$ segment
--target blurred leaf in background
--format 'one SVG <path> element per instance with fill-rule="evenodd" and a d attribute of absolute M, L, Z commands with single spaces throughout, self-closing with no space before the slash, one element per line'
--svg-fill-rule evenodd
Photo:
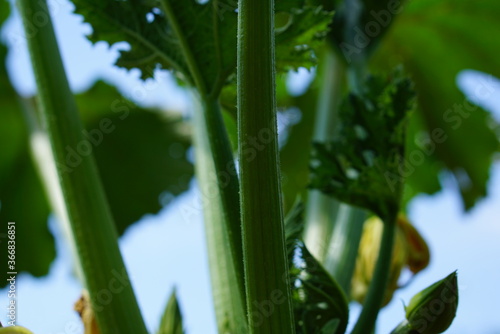
<path fill-rule="evenodd" d="M 24 120 L 21 108 L 20 99 L 8 79 L 5 62 L 8 49 L 0 42 L 0 219 L 1 223 L 0 242 L 2 263 L 8 264 L 7 241 L 7 222 L 16 222 L 16 243 L 20 246 L 16 247 L 16 261 L 15 272 L 29 271 L 33 275 L 39 277 L 47 274 L 51 263 L 55 257 L 55 247 L 53 238 L 47 228 L 47 222 L 50 211 L 43 189 L 31 160 L 30 154 L 28 130 Z M 0 27 L 9 14 L 9 2 L 1 0 L 0 5 Z M 0 273 L 0 287 L 7 285 L 7 269 Z M 36 252 L 37 256 L 32 256 Z"/>
<path fill-rule="evenodd" d="M 405 177 L 398 175 L 404 163 L 407 119 L 415 105 L 414 100 L 415 93 L 411 82 L 399 69 L 386 76 L 369 76 L 366 80 L 365 91 L 362 96 L 351 93 L 340 105 L 340 120 L 332 131 L 338 134 L 337 138 L 329 142 L 315 142 L 311 162 L 311 187 L 319 190 L 346 203 L 371 210 L 383 219 L 394 219 L 399 210 Z"/>
<path fill-rule="evenodd" d="M 353 0 L 349 1 L 335 1 L 335 13 L 330 36 L 339 53 L 348 64 L 355 64 L 365 62 L 375 50 L 393 22 L 396 15 L 401 12 L 402 1 L 384 0 Z"/>
<path fill-rule="evenodd" d="M 117 227 L 121 234 L 132 223 L 138 220 L 146 213 L 155 213 L 177 196 L 188 189 L 190 180 L 193 176 L 193 168 L 187 157 L 187 152 L 190 146 L 190 130 L 179 114 L 165 113 L 140 108 L 119 94 L 116 89 L 103 82 L 98 82 L 85 93 L 75 96 L 87 128 L 85 136 L 92 142 L 100 174 Z"/>
<path fill-rule="evenodd" d="M 500 2 L 493 0 L 478 1 L 466 0 L 445 1 L 423 0 L 407 2 L 403 6 L 403 11 L 386 35 L 374 57 L 372 66 L 377 69 L 388 69 L 397 64 L 402 62 L 414 81 L 418 97 L 419 112 L 413 123 L 415 138 L 418 145 L 409 148 L 407 158 L 414 172 L 408 171 L 408 181 L 414 194 L 421 192 L 432 193 L 438 190 L 435 172 L 444 166 L 453 173 L 459 185 L 465 209 L 469 209 L 481 198 L 486 196 L 489 171 L 493 154 L 499 150 L 499 143 L 491 127 L 492 121 L 490 114 L 469 102 L 457 87 L 456 80 L 458 73 L 465 69 L 473 69 L 500 77 L 500 41 L 494 32 L 500 31 L 500 22 L 497 17 L 500 7 Z M 491 88 L 486 84 L 476 86 L 476 94 L 482 98 L 492 94 Z"/>
<path fill-rule="evenodd" d="M 318 94 L 317 79 L 303 95 L 291 98 L 285 102 L 289 108 L 296 107 L 300 111 L 301 117 L 301 121 L 290 127 L 287 140 L 280 152 L 280 158 L 282 177 L 282 184 L 283 196 L 285 204 L 285 210 L 289 210 L 292 206 L 298 195 L 306 196 L 310 173 L 309 166 L 312 139 L 314 128 L 316 113 L 317 96 Z"/>
<path fill-rule="evenodd" d="M 411 117 L 409 123 L 404 175 L 407 180 L 403 201 L 405 205 L 419 193 L 433 194 L 441 189 L 439 174 L 443 171 L 451 171 L 458 181 L 465 209 L 470 209 L 478 200 L 486 195 L 488 176 L 494 153 L 499 151 L 500 146 L 494 130 L 500 128 L 489 113 L 470 103 L 457 87 L 456 78 L 461 70 L 474 69 L 500 77 L 500 59 L 496 56 L 500 51 L 500 41 L 493 32 L 500 31 L 500 22 L 495 17 L 500 8 L 500 2 L 493 0 L 477 2 L 472 0 L 444 1 L 429 0 L 400 2 L 361 0 L 349 1 L 349 6 L 340 1 L 330 2 L 326 8 L 336 10 L 331 30 L 332 41 L 341 57 L 351 66 L 367 60 L 373 72 L 388 72 L 401 62 L 415 84 L 419 108 Z M 303 121 L 290 130 L 289 142 L 312 142 L 312 130 L 300 131 L 307 118 L 302 107 Z M 486 97 L 494 91 L 485 83 L 476 87 L 476 97 Z M 349 61 L 342 49 L 342 44 L 356 47 Z M 283 153 L 287 151 L 294 153 L 293 145 L 286 144 L 282 153 L 282 161 L 288 161 Z M 300 167 L 290 167 L 290 163 L 283 163 L 283 175 L 291 174 L 287 169 Z M 298 156 L 294 161 L 296 165 L 304 165 Z M 314 114 L 315 110 L 308 106 L 309 111 Z"/>
<path fill-rule="evenodd" d="M 148 213 L 156 213 L 176 196 L 187 190 L 193 174 L 193 168 L 187 157 L 190 141 L 189 129 L 180 114 L 168 113 L 140 108 L 119 94 L 116 89 L 103 82 L 98 82 L 85 93 L 77 95 L 77 100 L 86 129 L 84 134 L 87 144 L 95 154 L 101 177 L 120 235 L 130 225 Z M 30 156 L 29 132 L 21 110 L 21 101 L 10 84 L 4 64 L 7 49 L 0 45 L 0 54 L 2 62 L 0 69 L 0 142 L 2 146 L 0 150 L 0 218 L 3 222 L 16 221 L 16 239 L 19 244 L 16 255 L 17 272 L 27 271 L 36 277 L 46 275 L 55 256 L 54 240 L 46 225 L 50 210 L 46 196 Z M 75 165 L 65 167 L 70 169 L 77 167 L 79 155 L 88 154 L 76 148 L 67 148 L 67 155 Z M 4 271 L 0 276 L 3 285 L 6 280 Z"/>

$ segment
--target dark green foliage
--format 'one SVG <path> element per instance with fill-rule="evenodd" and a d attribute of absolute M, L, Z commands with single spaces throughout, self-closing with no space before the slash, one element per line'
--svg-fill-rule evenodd
<path fill-rule="evenodd" d="M 187 159 L 187 151 L 190 147 L 189 128 L 180 115 L 164 114 L 160 112 L 142 109 L 121 96 L 115 89 L 102 82 L 99 82 L 86 93 L 76 97 L 88 131 L 99 144 L 95 145 L 94 152 L 101 177 L 118 230 L 121 234 L 129 225 L 148 213 L 156 213 L 171 199 L 187 190 L 193 175 L 193 167 Z M 103 122 L 109 124 L 107 133 L 101 131 Z M 161 203 L 161 194 L 167 202 Z"/>
<path fill-rule="evenodd" d="M 369 209 L 382 217 L 392 216 L 398 213 L 404 178 L 401 171 L 404 165 L 406 124 L 407 115 L 414 105 L 414 93 L 410 80 L 401 76 L 398 71 L 387 78 L 371 77 L 366 81 L 366 90 L 363 96 L 349 95 L 341 106 L 339 128 L 333 132 L 340 134 L 332 143 L 315 143 L 312 158 L 311 167 L 312 173 L 311 186 L 350 204 Z"/>
<path fill-rule="evenodd" d="M 332 26 L 331 39 L 341 57 L 349 64 L 356 64 L 365 62 L 374 51 L 387 31 L 402 9 L 404 1 L 384 0 L 353 0 L 349 1 L 335 1 L 335 14 Z"/>

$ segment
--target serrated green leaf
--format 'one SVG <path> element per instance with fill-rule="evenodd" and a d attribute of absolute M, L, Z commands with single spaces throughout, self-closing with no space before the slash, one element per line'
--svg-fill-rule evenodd
<path fill-rule="evenodd" d="M 285 229 L 292 287 L 292 294 L 294 306 L 294 316 L 296 323 L 296 334 L 319 333 L 340 334 L 344 333 L 347 326 L 349 309 L 346 298 L 340 287 L 322 266 L 309 252 L 301 239 L 304 221 L 303 216 L 304 206 L 299 201 L 287 215 Z"/>
<path fill-rule="evenodd" d="M 493 154 L 499 150 L 499 142 L 490 126 L 491 116 L 478 107 L 469 103 L 458 89 L 456 83 L 456 75 L 463 69 L 474 69 L 500 77 L 500 60 L 497 56 L 500 51 L 500 43 L 493 32 L 500 30 L 500 25 L 496 15 L 500 10 L 500 2 L 493 0 L 479 1 L 466 0 L 452 1 L 448 0 L 440 1 L 425 0 L 416 2 L 411 1 L 404 5 L 404 10 L 388 33 L 374 57 L 372 65 L 378 68 L 387 69 L 403 61 L 406 70 L 410 73 L 418 94 L 419 113 L 423 121 L 424 129 L 431 139 L 435 130 L 444 132 L 435 142 L 436 148 L 431 157 L 434 161 L 439 160 L 456 176 L 461 190 L 464 207 L 469 210 L 477 200 L 486 195 L 489 172 Z M 477 86 L 481 94 L 488 94 L 488 85 Z M 420 183 L 428 182 L 422 176 Z"/>
<path fill-rule="evenodd" d="M 140 68 L 143 78 L 152 77 L 154 68 L 174 69 L 183 79 L 207 93 L 219 86 L 233 70 L 236 62 L 236 13 L 231 1 L 220 1 L 212 0 L 205 4 L 201 4 L 194 0 L 176 1 L 169 0 L 157 1 L 119 1 L 75 0 L 76 13 L 81 14 L 93 26 L 93 32 L 90 38 L 93 42 L 104 40 L 111 44 L 124 41 L 129 43 L 130 50 L 121 52 L 116 65 L 127 68 Z"/>
<path fill-rule="evenodd" d="M 175 289 L 171 294 L 163 314 L 161 320 L 160 326 L 157 334 L 184 334 L 183 325 L 182 314 L 178 302 Z"/>
<path fill-rule="evenodd" d="M 311 186 L 350 204 L 369 209 L 385 219 L 397 214 L 402 193 L 404 176 L 401 172 L 405 157 L 406 119 L 409 111 L 413 109 L 414 92 L 410 80 L 403 77 L 397 72 L 387 78 L 371 77 L 366 81 L 366 91 L 363 97 L 352 94 L 341 104 L 338 138 L 330 143 L 314 143 L 311 167 L 312 173 Z"/>
<path fill-rule="evenodd" d="M 154 69 L 159 68 L 175 70 L 179 77 L 191 85 L 196 86 L 202 95 L 209 94 L 217 97 L 224 85 L 235 71 L 236 65 L 236 42 L 237 22 L 236 1 L 230 0 L 222 1 L 212 0 L 202 4 L 194 0 L 175 1 L 171 0 L 151 0 L 142 2 L 135 0 L 120 1 L 74 0 L 77 13 L 83 15 L 86 21 L 92 25 L 94 31 L 89 37 L 92 42 L 103 40 L 112 45 L 119 42 L 128 42 L 130 50 L 121 50 L 117 65 L 128 69 L 137 68 L 141 70 L 143 79 L 152 77 Z M 321 43 L 325 36 L 333 14 L 318 7 L 304 7 L 301 1 L 283 1 L 277 4 L 277 10 L 289 12 L 291 21 L 277 33 L 277 69 L 287 70 L 314 66 L 316 60 L 314 51 Z"/>

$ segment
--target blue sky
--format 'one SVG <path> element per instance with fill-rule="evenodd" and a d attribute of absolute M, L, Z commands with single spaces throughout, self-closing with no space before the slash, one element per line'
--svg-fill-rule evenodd
<path fill-rule="evenodd" d="M 500 273 L 498 257 L 500 253 L 500 165 L 497 161 L 493 168 L 489 188 L 490 196 L 467 214 L 463 214 L 460 199 L 455 185 L 447 175 L 441 176 L 446 189 L 435 196 L 419 196 L 410 205 L 408 214 L 430 245 L 432 256 L 430 267 L 415 278 L 410 286 L 396 293 L 391 304 L 383 310 L 378 325 L 378 333 L 388 333 L 404 316 L 402 301 L 408 302 L 413 294 L 457 269 L 459 276 L 460 302 L 456 321 L 446 333 L 455 334 L 477 333 L 500 334 L 500 321 L 498 317 L 500 294 Z M 120 243 L 148 327 L 153 331 L 159 322 L 160 315 L 170 292 L 176 286 L 185 318 L 187 334 L 215 334 L 215 322 L 212 307 L 202 216 L 198 203 L 198 193 L 194 181 L 191 190 L 176 199 L 157 215 L 148 215 L 126 232 Z M 50 1 L 57 33 L 71 85 L 75 91 L 85 90 L 98 78 L 102 78 L 118 86 L 123 93 L 142 105 L 159 106 L 184 112 L 189 108 L 189 96 L 176 86 L 169 72 L 157 72 L 157 81 L 140 82 L 137 71 L 127 72 L 112 66 L 117 54 L 116 48 L 109 49 L 105 42 L 92 46 L 83 36 L 91 28 L 81 23 L 81 18 L 70 14 L 72 6 L 65 0 Z M 80 293 L 81 286 L 72 274 L 71 259 L 62 240 L 58 240 L 58 258 L 52 266 L 49 277 L 36 279 L 21 274 L 18 281 L 19 323 L 39 334 L 74 334 L 82 332 L 81 323 L 72 308 Z M 3 39 L 12 46 L 8 63 L 15 86 L 24 95 L 31 95 L 35 89 L 19 19 L 15 15 L 2 33 Z M 478 101 L 493 112 L 496 119 L 500 121 L 500 83 L 483 75 L 472 72 L 464 72 L 459 79 L 460 86 L 473 97 L 479 85 L 487 86 L 491 93 Z M 290 83 L 291 88 L 298 91 L 307 81 L 307 74 L 294 75 Z M 0 305 L 7 305 L 7 293 L 4 289 L 0 294 Z M 194 208 L 194 214 L 187 219 L 182 213 L 187 208 Z M 60 234 L 55 223 L 51 220 L 50 225 L 56 236 Z M 7 315 L 0 312 L 0 321 L 5 322 Z M 354 308 L 352 319 L 357 315 L 358 308 Z"/>

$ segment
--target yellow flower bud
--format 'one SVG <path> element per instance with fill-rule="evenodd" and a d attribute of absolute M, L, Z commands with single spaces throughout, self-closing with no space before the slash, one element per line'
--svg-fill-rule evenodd
<path fill-rule="evenodd" d="M 451 324 L 455 317 L 458 304 L 458 294 L 457 273 L 453 272 L 445 278 L 431 285 L 414 296 L 406 308 L 406 316 L 409 327 L 417 333 L 424 334 L 435 334 L 444 332 Z"/>

